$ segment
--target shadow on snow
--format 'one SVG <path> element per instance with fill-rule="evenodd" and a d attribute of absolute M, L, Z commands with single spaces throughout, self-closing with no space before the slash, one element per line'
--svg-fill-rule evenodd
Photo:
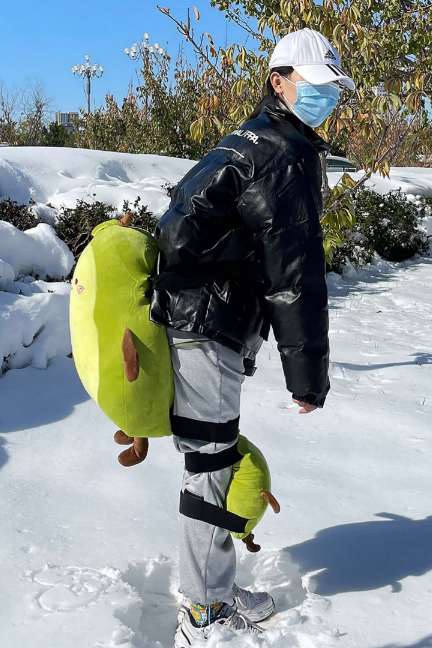
<path fill-rule="evenodd" d="M 52 358 L 48 369 L 36 369 L 32 367 L 10 370 L 0 379 L 0 434 L 37 427 L 62 420 L 72 413 L 75 406 L 89 399 L 78 377 L 72 360 L 65 357 Z"/>
<path fill-rule="evenodd" d="M 313 577 L 316 583 L 315 592 L 323 597 L 345 592 L 363 591 L 381 588 L 389 585 L 395 593 L 401 591 L 402 585 L 400 581 L 409 576 L 420 576 L 432 569 L 432 515 L 418 521 L 388 513 L 381 513 L 377 516 L 385 519 L 385 521 L 371 521 L 337 526 L 319 531 L 315 537 L 302 543 L 283 549 L 299 567 L 302 574 L 322 570 Z"/>

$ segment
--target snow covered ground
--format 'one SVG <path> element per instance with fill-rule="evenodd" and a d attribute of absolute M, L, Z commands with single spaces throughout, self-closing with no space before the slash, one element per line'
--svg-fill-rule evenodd
<path fill-rule="evenodd" d="M 431 260 L 417 257 L 398 265 L 376 260 L 368 268 L 347 273 L 343 279 L 334 273 L 328 275 L 330 301 L 331 387 L 324 409 L 300 416 L 286 388 L 274 337 L 263 345 L 257 360 L 258 371 L 243 384 L 241 430 L 265 452 L 273 474 L 272 491 L 283 506 L 279 517 L 269 511 L 255 533 L 263 551 L 252 556 L 238 543 L 238 585 L 272 591 L 278 612 L 267 624 L 267 632 L 258 639 L 221 632 L 207 643 L 207 648 L 325 648 L 425 648 L 432 645 L 432 470 L 432 321 Z M 91 401 L 79 382 L 71 359 L 67 323 L 68 286 L 60 282 L 33 281 L 29 274 L 19 280 L 30 288 L 27 294 L 0 291 L 0 355 L 10 343 L 9 369 L 0 380 L 0 646 L 7 648 L 171 648 L 175 624 L 178 580 L 178 498 L 182 464 L 169 439 L 153 440 L 146 463 L 126 469 L 116 462 L 119 449 L 111 440 L 116 428 Z M 104 199 L 120 207 L 125 194 L 134 199 L 144 185 L 160 206 L 167 203 L 160 185 L 178 179 L 192 163 L 154 157 L 154 171 L 149 171 L 147 157 L 89 151 L 57 151 L 64 159 L 33 157 L 34 149 L 20 149 L 0 150 L 0 163 L 14 164 L 15 185 L 4 166 L 0 169 L 0 192 L 7 177 L 17 200 L 20 182 L 38 190 L 41 204 L 59 194 L 74 195 L 73 202 L 90 187 L 105 191 Z M 111 157 L 117 172 L 129 164 L 129 182 L 113 176 L 102 181 L 90 175 Z M 420 187 L 414 184 L 424 170 L 404 170 L 414 195 L 432 191 L 432 172 L 428 169 Z"/>
<path fill-rule="evenodd" d="M 266 454 L 273 473 L 273 491 L 283 506 L 278 518 L 269 512 L 256 532 L 264 550 L 256 556 L 246 553 L 239 542 L 239 585 L 270 589 L 277 602 L 278 613 L 270 622 L 271 630 L 260 640 L 220 638 L 211 647 L 265 646 L 282 647 L 360 646 L 369 648 L 431 645 L 420 642 L 432 634 L 432 544 L 431 467 L 432 385 L 431 260 L 418 259 L 403 263 L 370 267 L 357 283 L 347 283 L 333 273 L 329 275 L 331 326 L 331 391 L 324 409 L 301 417 L 284 386 L 278 353 L 273 338 L 261 348 L 256 375 L 244 382 L 240 427 Z M 147 463 L 127 470 L 117 463 L 118 448 L 111 439 L 116 428 L 87 397 L 75 373 L 72 360 L 62 357 L 53 359 L 45 372 L 31 367 L 7 372 L 0 382 L 0 480 L 2 519 L 0 534 L 0 618 L 3 642 L 9 648 L 41 646 L 61 648 L 126 646 L 140 648 L 170 647 L 175 623 L 178 538 L 178 495 L 182 465 L 169 440 L 153 440 Z"/>

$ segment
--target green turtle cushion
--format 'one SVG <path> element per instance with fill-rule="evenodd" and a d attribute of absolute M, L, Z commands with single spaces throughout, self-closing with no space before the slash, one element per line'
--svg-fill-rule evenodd
<path fill-rule="evenodd" d="M 117 220 L 100 223 L 92 232 L 93 239 L 81 254 L 73 276 L 70 303 L 70 326 L 74 361 L 81 380 L 86 390 L 110 419 L 130 437 L 159 437 L 171 434 L 169 412 L 174 396 L 173 370 L 165 327 L 149 321 L 149 299 L 144 294 L 150 287 L 149 276 L 154 273 L 158 252 L 158 246 L 153 236 L 140 228 L 119 226 Z M 122 345 L 126 330 L 130 330 L 129 339 L 137 354 L 137 377 L 127 380 Z"/>
<path fill-rule="evenodd" d="M 270 491 L 271 481 L 269 467 L 261 451 L 244 436 L 239 435 L 238 450 L 242 457 L 233 467 L 233 476 L 226 496 L 226 510 L 248 520 L 245 529 L 245 533 L 233 533 L 234 538 L 245 539 L 260 521 L 266 511 L 268 503 L 263 496 L 263 491 Z"/>

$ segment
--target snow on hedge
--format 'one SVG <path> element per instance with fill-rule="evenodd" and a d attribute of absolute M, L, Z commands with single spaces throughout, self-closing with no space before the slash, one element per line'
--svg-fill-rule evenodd
<path fill-rule="evenodd" d="M 153 155 L 122 153 L 61 147 L 2 147 L 0 151 L 0 196 L 10 198 L 26 205 L 30 200 L 34 201 L 32 208 L 37 217 L 52 224 L 56 212 L 46 204 L 58 209 L 63 205 L 71 208 L 75 207 L 78 199 L 83 199 L 89 202 L 99 200 L 122 210 L 124 200 L 129 200 L 132 205 L 137 196 L 141 196 L 141 204 L 147 205 L 157 218 L 166 211 L 170 200 L 163 185 L 168 184 L 177 184 L 181 177 L 197 162 L 189 160 Z"/>
<path fill-rule="evenodd" d="M 394 191 L 400 188 L 402 192 L 417 198 L 421 195 L 428 196 L 432 196 L 432 172 L 430 168 L 416 167 L 390 167 L 390 178 L 383 177 L 378 173 L 373 173 L 363 186 L 380 194 L 385 194 L 390 191 Z M 343 174 L 340 172 L 328 172 L 329 185 L 332 187 L 336 184 Z M 357 172 L 348 174 L 357 182 L 364 176 L 364 169 Z"/>
<path fill-rule="evenodd" d="M 57 237 L 52 227 L 45 223 L 41 223 L 35 228 L 22 232 L 9 223 L 0 220 L 0 374 L 7 369 L 22 368 L 29 365 L 40 369 L 45 368 L 53 357 L 69 355 L 71 350 L 68 316 L 70 284 L 65 282 L 50 282 L 42 281 L 48 276 L 58 279 L 68 275 L 73 266 L 74 260 L 73 255 L 64 242 Z"/>
<path fill-rule="evenodd" d="M 9 223 L 0 220 L 0 259 L 14 269 L 15 278 L 22 274 L 35 276 L 39 275 L 43 280 L 48 276 L 55 279 L 61 279 L 68 275 L 74 264 L 74 258 L 72 253 L 64 242 L 57 237 L 52 227 L 45 223 L 40 223 L 35 227 L 22 232 Z"/>
<path fill-rule="evenodd" d="M 195 165 L 196 161 L 155 155 L 123 153 L 61 147 L 2 147 L 0 151 L 0 195 L 27 204 L 30 200 L 34 201 L 33 210 L 38 217 L 52 224 L 56 212 L 46 203 L 57 209 L 63 204 L 68 207 L 75 207 L 78 199 L 100 200 L 121 210 L 124 199 L 132 202 L 140 195 L 143 204 L 159 218 L 166 211 L 170 200 L 163 186 L 167 184 L 174 185 Z M 391 167 L 389 179 L 374 173 L 364 185 L 382 194 L 401 187 L 402 191 L 413 196 L 423 195 L 432 196 L 432 174 L 430 169 L 418 167 Z M 328 172 L 329 186 L 334 186 L 341 176 L 341 172 Z M 349 175 L 358 181 L 364 174 L 360 171 Z"/>
<path fill-rule="evenodd" d="M 8 292 L 0 292 L 0 364 L 1 370 L 22 368 L 30 365 L 39 369 L 46 368 L 50 360 L 57 356 L 65 356 L 71 353 L 71 348 L 68 317 L 70 284 L 64 283 L 60 285 L 47 283 L 45 292 L 35 293 L 31 292 L 31 296 L 19 295 Z"/>
<path fill-rule="evenodd" d="M 15 279 L 15 272 L 13 267 L 9 264 L 1 259 L 0 260 L 0 290 L 5 290 L 8 285 L 12 283 Z"/>

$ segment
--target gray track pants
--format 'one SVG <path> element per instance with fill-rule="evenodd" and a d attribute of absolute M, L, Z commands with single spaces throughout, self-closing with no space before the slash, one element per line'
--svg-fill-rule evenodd
<path fill-rule="evenodd" d="M 167 328 L 167 332 L 174 372 L 175 388 L 174 414 L 194 419 L 219 423 L 239 417 L 241 385 L 245 379 L 243 357 L 234 351 L 199 334 L 179 331 Z M 181 515 L 180 580 L 180 591 L 193 601 L 207 606 L 228 598 L 234 582 L 236 569 L 235 551 L 230 531 Z M 213 472 L 195 473 L 184 471 L 182 488 L 201 496 L 208 502 L 222 507 L 232 474 L 232 467 Z M 233 445 L 235 441 L 224 443 L 213 443 L 174 436 L 174 443 L 177 450 L 183 453 L 190 452 L 217 453 Z"/>

